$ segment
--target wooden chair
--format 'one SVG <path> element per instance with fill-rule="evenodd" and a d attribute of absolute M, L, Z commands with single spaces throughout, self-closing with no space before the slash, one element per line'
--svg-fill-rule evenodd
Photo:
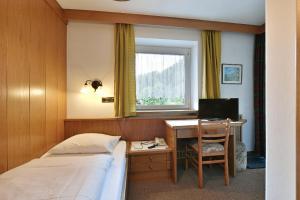
<path fill-rule="evenodd" d="M 198 180 L 199 188 L 203 188 L 203 165 L 220 164 L 224 164 L 224 177 L 225 185 L 229 184 L 228 158 L 228 146 L 230 127 L 230 119 L 219 121 L 205 121 L 199 120 L 198 131 L 198 142 L 188 143 L 186 146 L 186 168 L 188 168 L 189 161 L 195 168 L 198 168 Z M 193 156 L 196 154 L 198 156 Z"/>

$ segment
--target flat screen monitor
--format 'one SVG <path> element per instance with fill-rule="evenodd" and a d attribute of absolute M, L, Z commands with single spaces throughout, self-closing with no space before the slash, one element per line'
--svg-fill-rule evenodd
<path fill-rule="evenodd" d="M 199 99 L 199 106 L 198 115 L 199 119 L 218 120 L 230 118 L 233 121 L 238 121 L 239 119 L 239 99 L 237 98 L 231 98 L 227 99 Z"/>

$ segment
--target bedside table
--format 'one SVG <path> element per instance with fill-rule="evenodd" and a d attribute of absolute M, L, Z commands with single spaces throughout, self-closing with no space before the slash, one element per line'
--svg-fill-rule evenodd
<path fill-rule="evenodd" d="M 137 151 L 131 151 L 131 142 L 128 142 L 127 152 L 129 168 L 129 180 L 151 180 L 171 179 L 172 167 L 171 158 L 172 148 L 162 149 L 153 149 Z"/>

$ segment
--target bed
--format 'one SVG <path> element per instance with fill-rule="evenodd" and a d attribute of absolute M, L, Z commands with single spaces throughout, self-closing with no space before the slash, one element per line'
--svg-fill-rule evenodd
<path fill-rule="evenodd" d="M 0 194 L 1 200 L 51 200 L 57 199 L 62 200 L 125 200 L 127 172 L 126 145 L 126 141 L 119 141 L 111 153 L 83 154 L 68 154 L 54 155 L 47 153 L 39 159 L 35 159 L 25 164 L 0 175 Z"/>
<path fill-rule="evenodd" d="M 115 158 L 112 163 L 111 167 L 107 174 L 106 180 L 106 184 L 104 186 L 103 190 L 105 191 L 101 196 L 100 200 L 121 200 L 119 199 L 125 200 L 126 191 L 127 171 L 126 147 L 126 143 L 125 141 L 121 141 L 116 147 L 113 153 L 114 158 Z"/>

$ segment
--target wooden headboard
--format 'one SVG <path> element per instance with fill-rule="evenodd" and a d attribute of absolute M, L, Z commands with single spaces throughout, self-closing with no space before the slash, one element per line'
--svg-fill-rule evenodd
<path fill-rule="evenodd" d="M 112 135 L 118 135 L 122 136 L 122 139 L 130 141 L 139 140 L 151 140 L 155 137 L 161 137 L 165 138 L 166 130 L 164 119 L 160 118 L 109 118 L 105 119 L 69 119 L 65 120 L 65 139 L 77 134 L 91 132 L 102 133 Z"/>

